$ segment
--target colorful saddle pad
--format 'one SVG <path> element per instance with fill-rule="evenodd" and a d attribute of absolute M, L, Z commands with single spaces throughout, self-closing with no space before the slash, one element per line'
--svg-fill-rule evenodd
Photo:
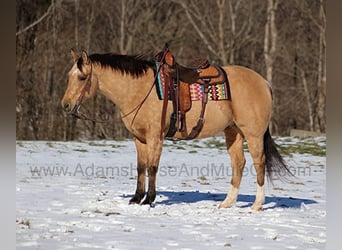
<path fill-rule="evenodd" d="M 209 88 L 208 99 L 209 100 L 217 101 L 222 100 L 229 100 L 229 90 L 226 83 L 224 82 L 225 83 L 210 84 Z M 204 91 L 204 85 L 199 82 L 195 82 L 197 83 L 190 84 L 190 97 L 192 101 L 195 101 L 202 100 L 203 95 Z M 163 67 L 161 67 L 158 74 L 157 79 L 156 85 L 157 89 L 157 93 L 160 100 L 163 100 L 164 98 L 165 78 L 164 74 Z M 158 61 L 156 64 L 157 69 L 159 68 Z M 168 98 L 169 98 L 170 101 L 170 95 Z"/>

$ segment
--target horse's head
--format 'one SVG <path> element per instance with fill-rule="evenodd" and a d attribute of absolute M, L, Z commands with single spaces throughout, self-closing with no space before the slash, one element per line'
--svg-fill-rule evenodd
<path fill-rule="evenodd" d="M 69 113 L 76 113 L 80 107 L 82 101 L 93 96 L 98 88 L 98 82 L 96 77 L 93 73 L 93 66 L 91 61 L 88 55 L 84 50 L 80 56 L 71 49 L 71 54 L 73 58 L 74 63 L 71 69 L 68 74 L 68 85 L 66 91 L 62 100 L 61 104 L 64 110 Z"/>

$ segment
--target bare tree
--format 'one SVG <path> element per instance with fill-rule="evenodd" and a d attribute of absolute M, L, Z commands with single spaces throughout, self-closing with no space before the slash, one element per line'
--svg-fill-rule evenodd
<path fill-rule="evenodd" d="M 267 16 L 265 27 L 264 44 L 264 52 L 266 72 L 266 78 L 271 87 L 273 84 L 273 74 L 274 62 L 276 58 L 277 46 L 277 36 L 278 38 L 276 23 L 276 13 L 278 6 L 278 0 L 267 0 L 267 10 L 266 14 Z M 274 133 L 278 133 L 277 123 L 273 121 L 276 119 L 273 116 L 270 126 L 270 130 Z M 277 103 L 276 98 L 276 94 L 273 94 L 273 101 L 275 105 Z"/>
<path fill-rule="evenodd" d="M 266 71 L 266 79 L 270 82 L 268 83 L 272 84 L 273 76 L 273 69 L 274 61 L 276 56 L 277 48 L 277 39 L 278 33 L 277 35 L 276 20 L 276 13 L 278 6 L 278 0 L 267 0 L 267 9 L 266 16 L 267 14 L 267 19 L 265 27 L 264 44 L 264 52 Z"/>
<path fill-rule="evenodd" d="M 320 0 L 319 15 L 318 20 L 320 21 L 317 23 L 319 31 L 319 47 L 318 68 L 318 72 L 317 87 L 318 91 L 317 112 L 317 118 L 315 129 L 316 131 L 323 132 L 325 131 L 325 123 L 326 119 L 325 114 L 326 87 L 326 35 L 325 37 L 326 31 L 326 19 L 324 1 Z"/>
<path fill-rule="evenodd" d="M 200 0 L 146 0 L 142 1 L 126 0 L 52 0 L 48 1 L 34 0 L 17 0 L 16 31 L 16 54 L 17 94 L 16 101 L 17 139 L 59 139 L 66 140 L 82 138 L 122 138 L 130 135 L 120 121 L 113 124 L 100 124 L 72 119 L 64 115 L 60 107 L 60 102 L 66 87 L 67 73 L 71 66 L 72 61 L 69 55 L 70 48 L 85 49 L 90 53 L 112 52 L 124 54 L 146 53 L 151 57 L 163 47 L 165 42 L 169 42 L 172 50 L 180 63 L 198 56 L 206 57 L 214 64 L 239 64 L 247 66 L 259 72 L 267 78 L 272 85 L 274 92 L 274 110 L 272 123 L 276 134 L 287 134 L 291 128 L 308 129 L 325 132 L 326 64 L 326 48 L 325 33 L 326 27 L 325 0 L 270 0 L 264 1 L 242 0 L 216 0 L 212 1 Z M 98 95 L 83 105 L 82 110 L 90 115 L 111 120 L 119 120 L 119 111 L 108 99 Z"/>

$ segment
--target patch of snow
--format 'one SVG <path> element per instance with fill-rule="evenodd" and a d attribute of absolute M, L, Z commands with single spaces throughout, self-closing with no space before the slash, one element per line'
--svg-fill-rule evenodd
<path fill-rule="evenodd" d="M 225 198 L 231 178 L 230 160 L 224 148 L 212 142 L 224 143 L 224 138 L 207 139 L 184 142 L 165 142 L 157 180 L 157 197 L 153 207 L 127 204 L 135 191 L 136 183 L 136 155 L 133 141 L 94 141 L 70 142 L 18 141 L 16 148 L 16 183 L 17 249 L 206 249 L 224 249 L 324 249 L 326 240 L 326 195 L 325 190 L 326 158 L 307 154 L 294 154 L 285 158 L 296 177 L 285 183 L 275 180 L 273 185 L 265 183 L 266 200 L 262 212 L 255 212 L 250 209 L 255 197 L 256 185 L 255 173 L 250 155 L 246 151 L 246 165 L 236 206 L 228 209 L 219 209 L 218 205 Z M 302 143 L 300 138 L 277 138 L 277 143 L 283 145 Z M 325 140 L 317 138 L 316 142 L 325 147 Z"/>

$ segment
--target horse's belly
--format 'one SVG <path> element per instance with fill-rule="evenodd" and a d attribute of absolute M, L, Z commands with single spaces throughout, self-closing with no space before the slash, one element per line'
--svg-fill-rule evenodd
<path fill-rule="evenodd" d="M 197 138 L 201 138 L 210 137 L 215 135 L 222 131 L 229 126 L 233 124 L 232 110 L 231 110 L 229 101 L 209 101 L 207 104 L 204 116 L 204 124 L 202 129 Z M 201 101 L 193 101 L 191 110 L 186 113 L 186 124 L 187 134 L 190 134 L 192 128 L 196 126 L 197 123 L 200 116 L 202 105 Z M 181 139 L 186 137 L 186 133 L 177 132 L 175 135 L 176 138 Z"/>

